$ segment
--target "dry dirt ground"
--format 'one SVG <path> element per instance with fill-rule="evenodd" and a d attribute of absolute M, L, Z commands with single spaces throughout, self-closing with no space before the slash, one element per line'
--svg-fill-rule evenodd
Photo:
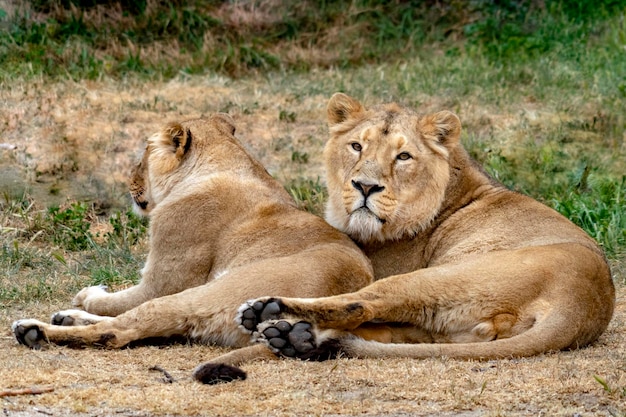
<path fill-rule="evenodd" d="M 59 299 L 4 306 L 0 311 L 0 390 L 41 389 L 50 391 L 39 395 L 1 396 L 0 401 L 5 416 L 56 416 L 249 415 L 490 416 L 501 415 L 626 416 L 626 287 L 619 285 L 617 310 L 608 330 L 594 346 L 577 351 L 546 354 L 531 358 L 480 362 L 436 358 L 428 360 L 339 360 L 321 363 L 280 360 L 247 364 L 248 380 L 214 386 L 204 386 L 191 380 L 190 374 L 195 365 L 226 351 L 215 347 L 180 345 L 132 348 L 118 351 L 78 350 L 56 347 L 34 352 L 17 345 L 9 329 L 13 319 L 32 317 L 46 320 L 50 313 L 69 306 L 69 300 Z M 326 133 L 324 122 L 324 104 L 333 91 L 315 93 L 307 86 L 296 85 L 286 88 L 282 81 L 269 80 L 264 84 L 211 77 L 140 84 L 108 81 L 48 84 L 39 81 L 0 87 L 0 185 L 4 191 L 17 195 L 25 188 L 42 204 L 73 198 L 96 197 L 103 207 L 126 205 L 125 176 L 140 151 L 143 140 L 167 121 L 197 117 L 217 111 L 228 111 L 238 123 L 238 136 L 278 179 L 285 182 L 302 176 L 313 178 L 321 176 L 320 155 Z M 483 126 L 490 109 L 474 108 L 471 101 L 457 109 L 467 125 Z M 506 129 L 512 116 L 522 112 L 515 109 L 499 118 L 489 117 L 489 128 Z M 149 369 L 157 365 L 171 374 L 174 382 L 165 382 L 162 372 Z M 435 98 L 422 100 L 428 106 L 439 107 L 442 103 Z"/>
<path fill-rule="evenodd" d="M 190 376 L 195 365 L 226 351 L 216 347 L 177 345 L 162 347 L 140 347 L 116 351 L 94 350 L 77 350 L 55 347 L 42 351 L 32 351 L 17 345 L 9 331 L 10 322 L 17 317 L 33 316 L 43 318 L 46 312 L 58 309 L 64 305 L 32 305 L 25 309 L 3 310 L 0 317 L 0 352 L 1 387 L 14 389 L 34 387 L 54 389 L 49 393 L 1 398 L 5 416 L 112 416 L 201 415 L 237 416 L 248 415 L 336 415 L 401 416 L 406 415 L 435 416 L 539 416 L 623 416 L 626 412 L 626 290 L 621 286 L 615 316 L 608 330 L 594 346 L 579 351 L 554 353 L 530 358 L 481 362 L 449 360 L 444 358 L 424 360 L 367 360 L 345 359 L 321 363 L 286 360 L 250 363 L 244 367 L 248 373 L 248 380 L 207 387 L 193 381 Z M 157 365 L 171 374 L 175 382 L 167 383 L 162 372 L 149 370 Z"/>

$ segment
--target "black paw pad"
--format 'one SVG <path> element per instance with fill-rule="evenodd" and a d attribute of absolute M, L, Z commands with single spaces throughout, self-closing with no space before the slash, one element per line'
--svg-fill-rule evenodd
<path fill-rule="evenodd" d="M 247 377 L 247 373 L 239 368 L 228 365 L 222 364 L 207 363 L 207 364 L 202 365 L 196 369 L 193 376 L 198 381 L 203 383 L 212 385 L 214 384 L 230 382 L 237 380 L 245 380 Z"/>
<path fill-rule="evenodd" d="M 294 325 L 292 330 L 289 334 L 289 341 L 296 351 L 300 353 L 304 353 L 309 351 L 314 348 L 314 337 L 311 331 L 312 325 L 306 322 L 299 322 Z"/>
<path fill-rule="evenodd" d="M 61 326 L 73 326 L 75 321 L 72 317 L 58 313 L 53 316 L 51 320 L 51 324 Z"/>
<path fill-rule="evenodd" d="M 291 324 L 285 321 L 279 321 L 272 326 L 267 328 L 263 332 L 263 334 L 270 346 L 278 350 L 283 349 L 287 347 L 288 339 L 288 335 L 292 328 Z"/>
<path fill-rule="evenodd" d="M 262 332 L 270 347 L 283 356 L 292 357 L 300 357 L 315 348 L 314 336 L 311 330 L 313 326 L 306 322 L 299 322 L 292 325 L 286 321 L 279 321 L 264 329 Z"/>
<path fill-rule="evenodd" d="M 247 330 L 251 332 L 255 331 L 259 323 L 265 321 L 279 318 L 281 311 L 281 305 L 277 299 L 271 299 L 265 302 L 257 301 L 241 312 L 241 325 Z"/>

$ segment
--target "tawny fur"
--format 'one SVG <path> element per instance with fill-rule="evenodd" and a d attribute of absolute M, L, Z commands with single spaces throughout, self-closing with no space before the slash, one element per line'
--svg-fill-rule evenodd
<path fill-rule="evenodd" d="M 90 314 L 65 311 L 53 316 L 53 322 L 75 324 L 71 326 L 52 325 L 32 320 L 22 320 L 14 324 L 15 335 L 28 333 L 29 326 L 37 328 L 42 337 L 32 344 L 47 342 L 75 346 L 99 345 L 110 348 L 118 348 L 140 339 L 180 336 L 226 346 L 244 346 L 249 344 L 249 336 L 239 331 L 234 319 L 239 305 L 247 299 L 269 294 L 316 297 L 354 291 L 372 282 L 373 273 L 370 262 L 347 236 L 331 227 L 322 219 L 297 209 L 288 193 L 261 165 L 248 154 L 234 136 L 234 123 L 228 115 L 218 114 L 207 120 L 195 120 L 171 124 L 149 140 L 142 160 L 135 168 L 131 178 L 130 189 L 138 211 L 150 215 L 149 252 L 140 283 L 126 290 L 110 293 L 99 287 L 84 288 L 74 299 L 74 304 Z M 234 363 L 253 358 L 273 356 L 263 346 L 254 346 L 230 355 Z M 35 333 L 30 333 L 26 340 L 33 341 Z"/>
<path fill-rule="evenodd" d="M 328 107 L 330 137 L 324 152 L 329 192 L 326 220 L 356 240 L 374 264 L 376 282 L 354 293 L 315 299 L 281 298 L 282 316 L 292 321 L 304 320 L 314 324 L 318 346 L 331 339 L 346 355 L 356 357 L 406 357 L 421 358 L 435 356 L 478 359 L 528 356 L 544 352 L 578 348 L 594 342 L 606 328 L 613 314 L 615 293 L 610 271 L 602 251 L 586 233 L 557 212 L 526 196 L 510 191 L 489 177 L 479 165 L 471 159 L 459 141 L 461 125 L 457 116 L 447 111 L 421 116 L 394 103 L 367 109 L 355 99 L 339 93 L 331 98 Z"/>

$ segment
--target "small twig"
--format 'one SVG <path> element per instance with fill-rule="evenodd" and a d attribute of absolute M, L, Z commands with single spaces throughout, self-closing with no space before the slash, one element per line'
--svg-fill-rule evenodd
<path fill-rule="evenodd" d="M 163 380 L 167 383 L 171 383 L 175 382 L 175 379 L 165 370 L 159 366 L 157 365 L 156 365 L 148 369 L 152 371 L 157 371 L 162 373 L 164 377 Z"/>
<path fill-rule="evenodd" d="M 37 395 L 54 391 L 54 387 L 30 387 L 32 388 L 18 389 L 9 389 L 0 391 L 0 397 L 16 396 L 25 395 Z"/>

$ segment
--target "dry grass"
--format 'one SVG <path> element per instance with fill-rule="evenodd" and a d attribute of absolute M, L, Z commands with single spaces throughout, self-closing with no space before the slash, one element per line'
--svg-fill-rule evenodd
<path fill-rule="evenodd" d="M 98 197 L 110 204 L 126 205 L 126 176 L 141 151 L 145 139 L 168 121 L 196 118 L 218 111 L 229 112 L 237 122 L 239 137 L 276 177 L 286 181 L 300 172 L 291 168 L 292 151 L 300 149 L 313 150 L 306 168 L 307 174 L 313 177 L 321 175 L 320 150 L 325 139 L 324 110 L 326 96 L 313 96 L 297 101 L 292 95 L 266 90 L 245 82 L 234 85 L 225 78 L 214 77 L 172 81 L 167 83 L 139 83 L 89 82 L 48 84 L 41 81 L 0 88 L 0 113 L 6 121 L 0 128 L 0 143 L 4 143 L 0 165 L 3 171 L 16 173 L 12 186 L 16 192 L 28 186 L 38 201 L 62 201 L 66 198 Z M 298 123 L 280 119 L 280 111 L 294 109 Z"/>
<path fill-rule="evenodd" d="M 579 351 L 548 354 L 528 359 L 481 362 L 445 360 L 340 360 L 323 363 L 284 361 L 248 364 L 248 381 L 207 387 L 190 380 L 192 367 L 225 351 L 220 348 L 197 346 L 140 347 L 118 351 L 76 350 L 54 347 L 44 351 L 32 351 L 16 345 L 8 326 L 15 319 L 29 317 L 44 319 L 52 312 L 68 307 L 72 289 L 83 280 L 61 269 L 50 274 L 51 293 L 34 301 L 9 303 L 0 310 L 0 388 L 52 387 L 55 391 L 37 396 L 4 397 L 1 401 L 6 416 L 60 415 L 364 415 L 626 415 L 626 288 L 619 284 L 617 312 L 609 328 L 596 345 Z M 298 177 L 315 178 L 322 175 L 320 155 L 326 133 L 323 121 L 326 99 L 337 89 L 360 89 L 358 81 L 338 78 L 337 84 L 325 81 L 337 75 L 331 72 L 313 73 L 306 79 L 284 79 L 277 75 L 234 82 L 221 77 L 183 78 L 166 83 L 102 82 L 55 83 L 33 82 L 0 86 L 0 156 L 0 187 L 12 194 L 28 188 L 37 205 L 96 195 L 103 206 L 125 206 L 125 177 L 145 138 L 167 121 L 197 117 L 217 111 L 228 111 L 238 123 L 238 136 L 283 183 Z M 474 132 L 497 132 L 494 142 L 534 120 L 563 119 L 548 105 L 524 102 L 495 107 L 485 106 L 478 98 L 466 97 L 461 104 L 423 93 L 414 98 L 425 110 L 452 107 Z M 158 364 L 176 379 L 172 384 L 164 383 L 160 373 L 148 369 Z M 294 151 L 309 155 L 306 163 L 292 162 Z M 625 280 L 622 263 L 616 261 L 617 283 Z M 380 101 L 369 93 L 352 92 L 368 102 Z M 29 243 L 45 251 L 52 251 L 36 238 Z M 27 284 L 31 278 L 26 269 L 16 278 Z"/>
<path fill-rule="evenodd" d="M 596 345 L 579 351 L 548 354 L 532 358 L 483 362 L 449 360 L 441 358 L 426 360 L 341 360 L 319 363 L 286 360 L 254 363 L 245 366 L 249 376 L 246 381 L 214 386 L 204 386 L 191 380 L 190 374 L 195 364 L 225 352 L 221 348 L 197 346 L 140 347 L 118 351 L 76 350 L 54 347 L 44 351 L 31 351 L 16 344 L 7 328 L 13 318 L 29 316 L 45 317 L 45 313 L 65 306 L 61 304 L 39 304 L 5 310 L 1 313 L 0 362 L 3 388 L 53 387 L 53 392 L 35 396 L 8 397 L 2 400 L 6 415 L 39 415 L 38 411 L 56 416 L 71 415 L 222 415 L 452 415 L 456 416 L 537 415 L 563 416 L 584 415 L 624 415 L 626 394 L 626 290 L 620 286 L 616 314 L 608 330 Z M 166 384 L 161 373 L 148 370 L 157 364 L 171 374 L 176 382 Z M 606 390 L 596 377 L 608 384 Z"/>

